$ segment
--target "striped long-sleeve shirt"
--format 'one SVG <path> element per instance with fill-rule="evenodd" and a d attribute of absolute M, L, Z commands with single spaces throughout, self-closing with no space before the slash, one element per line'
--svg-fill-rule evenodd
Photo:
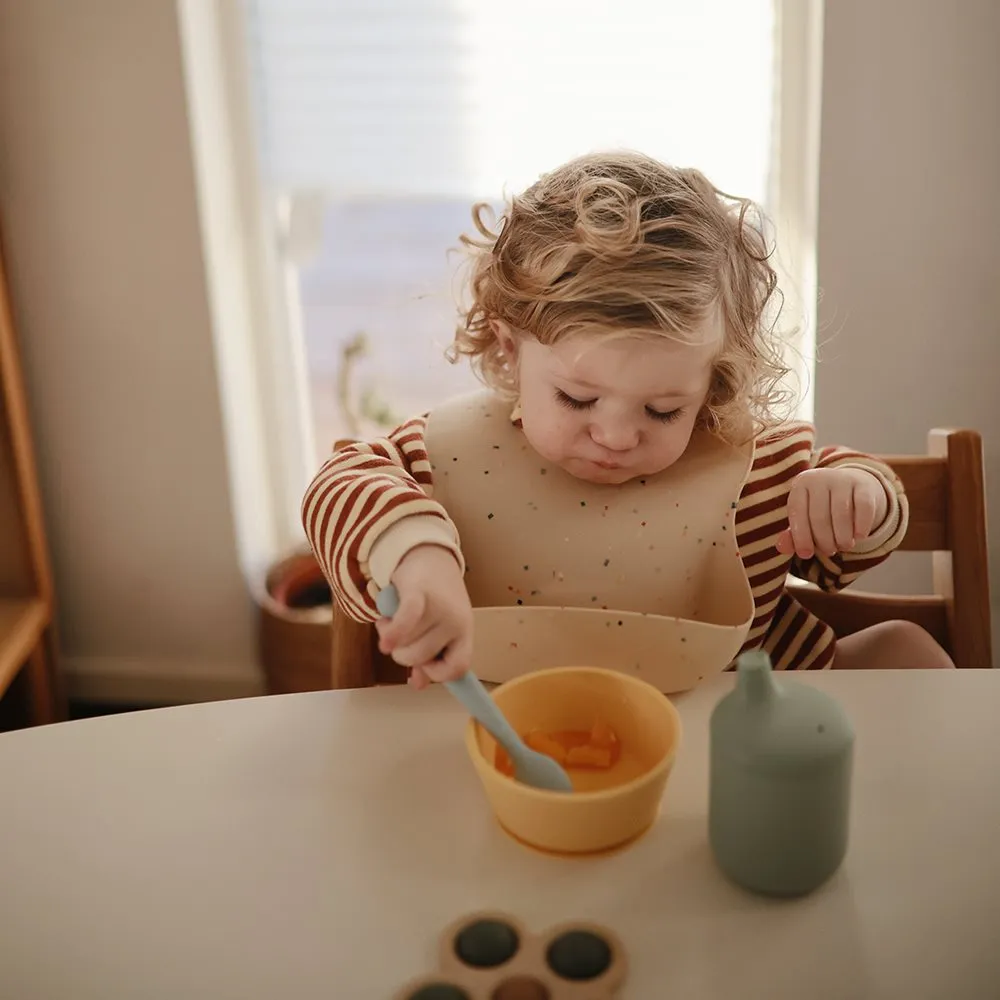
<path fill-rule="evenodd" d="M 752 466 L 739 498 L 736 515 L 738 548 L 754 598 L 754 618 L 743 649 L 766 648 L 777 669 L 823 669 L 832 664 L 836 639 L 831 629 L 804 609 L 785 586 L 789 574 L 831 591 L 846 587 L 865 571 L 881 562 L 899 545 L 907 526 L 907 506 L 901 483 L 887 466 L 864 454 L 841 447 L 816 448 L 813 426 L 794 422 L 768 432 L 755 442 Z M 449 512 L 434 499 L 434 474 L 425 443 L 427 416 L 411 419 L 381 440 L 353 444 L 335 452 L 316 475 L 303 500 L 302 513 L 306 535 L 342 609 L 358 621 L 373 621 L 379 616 L 373 598 L 387 584 L 399 560 L 415 545 L 433 543 L 451 550 L 464 568 L 460 539 Z M 888 500 L 888 514 L 882 525 L 850 552 L 804 560 L 777 552 L 776 541 L 787 525 L 787 501 L 794 479 L 807 469 L 835 467 L 865 468 L 883 484 Z"/>

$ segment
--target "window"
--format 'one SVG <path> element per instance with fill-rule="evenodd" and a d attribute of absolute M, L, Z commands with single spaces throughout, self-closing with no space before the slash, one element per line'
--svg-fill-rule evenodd
<path fill-rule="evenodd" d="M 617 0 L 616 4 L 515 0 L 179 0 L 210 276 L 214 277 L 222 374 L 230 386 L 227 407 L 236 443 L 234 463 L 250 469 L 247 402 L 256 396 L 258 432 L 273 439 L 269 458 L 238 489 L 266 482 L 283 539 L 297 531 L 297 501 L 307 478 L 338 437 L 371 434 L 475 383 L 466 365 L 449 366 L 442 356 L 457 323 L 454 250 L 477 199 L 495 203 L 573 155 L 601 147 L 635 147 L 669 162 L 698 166 L 722 189 L 761 200 L 775 219 L 784 281 L 792 302 L 809 303 L 812 296 L 820 0 L 659 0 Z M 809 308 L 792 317 L 808 333 Z"/>
<path fill-rule="evenodd" d="M 337 436 L 371 434 L 472 383 L 466 365 L 451 368 L 441 357 L 455 327 L 454 256 L 447 253 L 469 227 L 472 201 L 499 203 L 503 193 L 529 184 L 544 170 L 593 147 L 630 146 L 668 161 L 699 166 L 722 188 L 768 202 L 774 94 L 774 0 L 712 0 L 705 2 L 623 0 L 611 5 L 552 0 L 341 0 L 246 0 L 246 38 L 264 199 L 291 207 L 291 223 L 313 232 L 314 243 L 297 258 L 300 313 L 317 447 L 324 454 Z"/>

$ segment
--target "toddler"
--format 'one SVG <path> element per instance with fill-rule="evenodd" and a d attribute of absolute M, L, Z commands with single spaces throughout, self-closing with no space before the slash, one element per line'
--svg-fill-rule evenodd
<path fill-rule="evenodd" d="M 785 374 L 771 316 L 776 281 L 756 207 L 723 194 L 696 170 L 672 168 L 635 152 L 586 155 L 554 170 L 510 202 L 494 233 L 480 205 L 472 212 L 477 235 L 462 240 L 470 255 L 469 302 L 451 349 L 452 360 L 468 357 L 487 389 L 442 404 L 371 443 L 352 444 L 332 454 L 309 487 L 301 509 L 307 536 L 341 607 L 356 620 L 376 621 L 381 650 L 411 670 L 410 683 L 418 688 L 462 675 L 473 663 L 488 680 L 551 662 L 608 663 L 636 671 L 668 691 L 687 688 L 730 664 L 741 649 L 766 648 L 776 669 L 951 666 L 947 656 L 925 631 L 896 621 L 841 639 L 800 605 L 785 584 L 789 574 L 830 590 L 843 588 L 898 547 L 907 527 L 907 497 L 890 467 L 846 447 L 816 447 L 812 426 L 779 419 Z M 399 611 L 391 621 L 379 617 L 374 598 L 391 581 L 400 595 Z"/>

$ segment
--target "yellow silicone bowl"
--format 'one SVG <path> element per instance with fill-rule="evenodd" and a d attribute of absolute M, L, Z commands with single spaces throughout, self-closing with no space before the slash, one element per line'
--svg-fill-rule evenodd
<path fill-rule="evenodd" d="M 680 741 L 681 723 L 677 710 L 664 694 L 640 679 L 608 669 L 582 667 L 562 667 L 529 673 L 499 686 L 491 695 L 514 729 L 522 735 L 536 728 L 547 731 L 589 730 L 599 718 L 609 724 L 620 739 L 621 755 L 615 766 L 606 770 L 569 770 L 575 790 L 569 794 L 541 790 L 521 784 L 495 769 L 496 740 L 473 719 L 466 730 L 466 745 L 491 806 L 501 826 L 511 835 L 536 849 L 567 854 L 595 853 L 619 847 L 638 837 L 655 822 Z"/>

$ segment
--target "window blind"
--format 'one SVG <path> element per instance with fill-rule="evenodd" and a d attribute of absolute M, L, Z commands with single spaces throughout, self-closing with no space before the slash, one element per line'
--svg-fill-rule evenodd
<path fill-rule="evenodd" d="M 773 0 L 617 0 L 610 2 L 539 0 L 245 0 L 247 45 L 263 177 L 273 192 L 318 191 L 331 199 L 460 196 L 494 198 L 507 189 L 518 189 L 567 158 L 596 148 L 631 147 L 673 163 L 700 166 L 721 188 L 763 200 L 767 189 L 775 89 Z"/>

